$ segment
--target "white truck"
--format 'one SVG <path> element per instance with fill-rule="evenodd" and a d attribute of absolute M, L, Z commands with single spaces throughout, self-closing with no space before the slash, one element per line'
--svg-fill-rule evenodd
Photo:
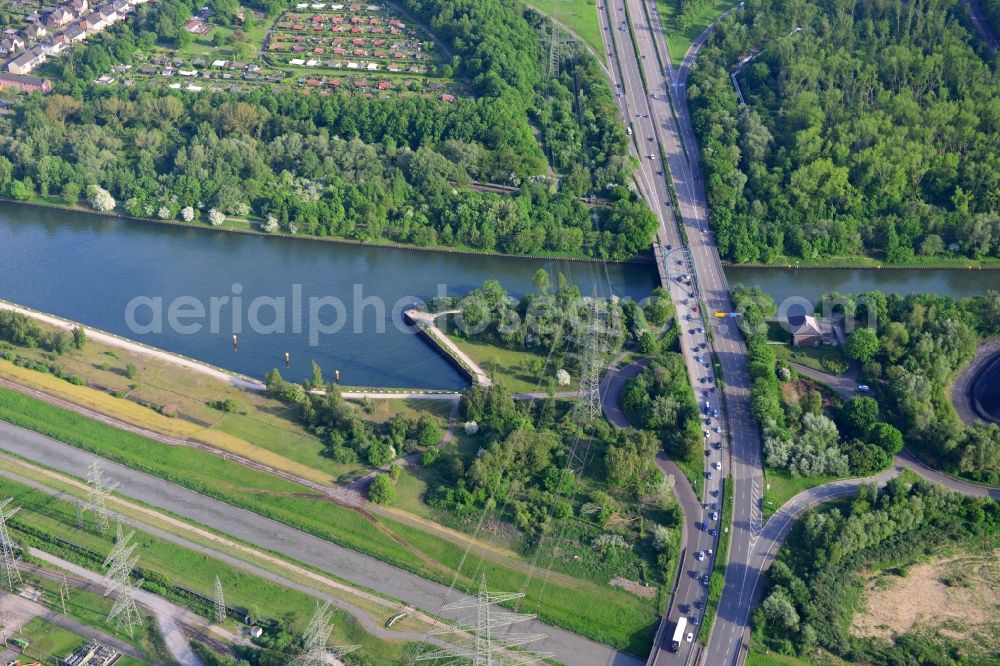
<path fill-rule="evenodd" d="M 684 640 L 684 634 L 687 624 L 687 618 L 682 616 L 678 621 L 671 642 L 671 651 L 678 652 L 682 641 Z"/>

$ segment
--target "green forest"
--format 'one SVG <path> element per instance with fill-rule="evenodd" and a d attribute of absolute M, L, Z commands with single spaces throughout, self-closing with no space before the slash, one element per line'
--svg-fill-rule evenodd
<path fill-rule="evenodd" d="M 872 386 L 873 395 L 849 399 L 829 417 L 824 415 L 818 394 L 793 405 L 783 398 L 782 383 L 792 379 L 788 366 L 778 360 L 768 340 L 764 317 L 774 315 L 774 302 L 758 290 L 736 286 L 733 299 L 743 314 L 743 329 L 748 340 L 749 369 L 752 380 L 751 406 L 764 431 L 764 452 L 768 466 L 799 476 L 836 475 L 865 476 L 890 465 L 892 456 L 906 446 L 935 467 L 991 486 L 1000 483 L 1000 428 L 993 424 L 965 425 L 951 402 L 950 385 L 962 368 L 973 359 L 979 339 L 1000 335 L 1000 292 L 991 292 L 984 296 L 959 300 L 937 295 L 914 294 L 902 296 L 871 292 L 856 295 L 830 294 L 822 298 L 816 309 L 826 315 L 840 313 L 857 328 L 848 336 L 847 351 L 861 366 L 861 380 Z"/>
<path fill-rule="evenodd" d="M 609 88 L 596 61 L 579 46 L 566 44 L 558 76 L 548 77 L 548 58 L 542 44 L 547 19 L 521 5 L 475 0 L 460 3 L 411 1 L 406 6 L 435 31 L 453 53 L 450 69 L 467 82 L 471 92 L 452 103 L 423 98 L 380 99 L 346 95 L 306 96 L 279 87 L 238 94 L 190 94 L 160 89 L 92 86 L 93 78 L 157 43 L 178 39 L 180 22 L 199 4 L 189 0 L 172 0 L 143 7 L 136 18 L 120 25 L 47 67 L 58 69 L 55 95 L 31 98 L 0 120 L 0 195 L 22 201 L 40 197 L 75 205 L 85 193 L 97 210 L 113 209 L 138 217 L 221 223 L 225 216 L 260 219 L 270 231 L 465 247 L 513 254 L 558 253 L 622 259 L 646 250 L 655 229 L 655 217 L 627 186 L 635 165 Z M 474 180 L 518 186 L 511 196 L 469 189 Z M 579 198 L 595 193 L 607 204 L 588 208 Z"/>
<path fill-rule="evenodd" d="M 906 576 L 906 568 L 916 560 L 951 544 L 988 554 L 996 547 L 1000 515 L 997 502 L 987 499 L 967 498 L 921 479 L 911 484 L 899 476 L 880 491 L 873 486 L 863 487 L 858 497 L 847 505 L 811 510 L 798 523 L 770 569 L 763 601 L 753 613 L 753 642 L 777 653 L 811 657 L 819 647 L 853 663 L 954 665 L 980 663 L 985 651 L 995 657 L 995 645 L 967 645 L 938 633 L 933 643 L 909 632 L 897 635 L 893 641 L 856 638 L 849 631 L 862 583 L 858 574 L 863 568 L 893 566 L 900 576 Z"/>
<path fill-rule="evenodd" d="M 806 260 L 865 256 L 890 263 L 936 261 L 947 257 L 1000 258 L 1000 100 L 996 60 L 965 26 L 962 4 L 937 0 L 910 3 L 859 1 L 748 0 L 744 9 L 718 24 L 692 73 L 689 94 L 695 128 L 699 135 L 712 223 L 723 258 L 737 262 L 772 262 L 794 257 Z M 740 106 L 730 73 L 734 72 L 747 106 Z"/>

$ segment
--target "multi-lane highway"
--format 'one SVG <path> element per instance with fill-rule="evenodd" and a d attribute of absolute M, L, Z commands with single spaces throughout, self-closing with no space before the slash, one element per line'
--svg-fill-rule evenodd
<path fill-rule="evenodd" d="M 762 475 L 759 431 L 750 411 L 746 348 L 740 333 L 728 318 L 708 317 L 689 326 L 686 316 L 732 310 L 728 287 L 708 224 L 707 207 L 698 164 L 696 142 L 684 99 L 687 66 L 674 72 L 667 59 L 666 43 L 653 8 L 654 26 L 640 0 L 606 0 L 599 10 L 605 43 L 610 53 L 612 78 L 624 120 L 632 129 L 632 137 L 641 165 L 636 177 L 639 189 L 659 218 L 658 253 L 669 261 L 684 260 L 666 252 L 682 247 L 682 237 L 672 209 L 666 171 L 673 183 L 696 278 L 690 287 L 682 281 L 666 279 L 684 328 L 681 342 L 700 407 L 707 398 L 710 411 L 719 410 L 723 418 L 721 435 L 726 444 L 721 460 L 714 452 L 706 457 L 706 466 L 718 462 L 722 465 L 711 480 L 706 479 L 706 493 L 718 490 L 722 473 L 729 479 L 729 492 L 734 492 L 734 515 L 725 587 L 706 664 L 731 664 L 741 657 L 754 588 L 761 572 L 751 561 L 761 524 Z M 704 587 L 688 573 L 707 574 L 710 562 L 695 561 L 694 553 L 716 547 L 711 535 L 699 530 L 696 543 L 688 545 L 681 581 L 668 616 L 668 630 L 659 632 L 651 664 L 687 663 L 693 645 L 684 641 L 676 654 L 670 651 L 672 631 L 683 607 L 688 617 L 698 615 L 696 604 L 704 601 Z M 713 384 L 701 381 L 712 373 L 694 358 L 706 351 L 715 356 L 722 369 L 725 387 L 723 395 L 703 392 Z M 688 521 L 702 522 L 707 516 L 685 516 Z M 710 326 L 710 337 L 697 331 L 706 325 Z"/>

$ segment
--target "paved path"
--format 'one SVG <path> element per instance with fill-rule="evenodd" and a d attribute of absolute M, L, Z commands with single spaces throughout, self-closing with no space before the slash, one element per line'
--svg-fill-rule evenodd
<path fill-rule="evenodd" d="M 248 542 L 318 568 L 335 576 L 433 613 L 438 613 L 441 606 L 459 596 L 447 587 L 354 551 L 243 509 L 213 499 L 164 480 L 107 460 L 101 460 L 107 476 L 119 484 L 117 492 Z M 95 458 L 92 454 L 33 432 L 0 422 L 0 448 L 63 473 L 79 476 Z M 535 622 L 533 630 L 550 636 L 539 649 L 553 652 L 561 662 L 575 665 L 636 664 L 641 662 L 610 647 L 557 627 Z M 454 619 L 458 616 L 442 613 Z"/>
<path fill-rule="evenodd" d="M 799 374 L 823 384 L 827 386 L 836 393 L 844 400 L 848 400 L 860 394 L 858 390 L 857 376 L 852 372 L 842 375 L 836 375 L 816 370 L 807 366 L 793 362 L 791 364 Z"/>
<path fill-rule="evenodd" d="M 95 639 L 117 650 L 121 653 L 145 662 L 146 657 L 142 652 L 125 642 L 109 634 L 50 609 L 40 603 L 5 592 L 0 591 L 0 608 L 15 613 L 21 621 L 22 627 L 32 618 L 38 617 L 46 622 L 88 639 Z M 52 655 L 60 659 L 68 655 Z M 4 650 L 0 646 L 0 655 L 4 655 Z"/>
<path fill-rule="evenodd" d="M 263 382 L 224 371 L 208 364 L 176 354 L 145 345 L 101 330 L 81 325 L 71 321 L 43 313 L 5 301 L 0 301 L 0 309 L 18 312 L 56 328 L 69 331 L 78 326 L 85 330 L 89 339 L 134 353 L 164 361 L 210 376 L 243 389 L 259 391 L 264 389 Z"/>
<path fill-rule="evenodd" d="M 146 345 L 120 336 L 5 301 L 0 300 L 0 310 L 7 310 L 23 314 L 47 325 L 66 331 L 79 327 L 85 330 L 88 338 L 105 345 L 173 364 L 227 383 L 244 390 L 259 392 L 266 390 L 265 384 L 261 381 L 225 370 L 194 359 Z M 351 399 L 409 399 L 456 400 L 461 396 L 457 392 L 410 389 L 385 389 L 342 391 L 343 397 Z M 323 390 L 317 390 L 316 393 L 322 394 Z"/>
<path fill-rule="evenodd" d="M 962 481 L 927 468 L 920 463 L 908 452 L 904 451 L 895 457 L 892 467 L 876 475 L 862 478 L 838 480 L 808 489 L 793 497 L 768 519 L 762 530 L 754 551 L 751 565 L 759 569 L 752 597 L 752 608 L 759 603 L 766 579 L 762 574 L 769 568 L 794 524 L 809 508 L 837 499 L 856 495 L 861 486 L 874 484 L 880 488 L 906 468 L 932 482 L 938 483 L 954 491 L 971 496 L 1000 498 L 1000 489 L 979 486 Z M 736 599 L 724 597 L 720 613 L 734 613 L 739 611 Z M 734 641 L 742 632 L 738 626 L 731 629 Z"/>
<path fill-rule="evenodd" d="M 422 640 L 425 634 L 385 629 L 383 624 L 374 622 L 370 613 L 351 603 L 321 590 L 319 586 L 327 586 L 358 597 L 377 606 L 383 607 L 386 618 L 403 611 L 428 624 L 436 625 L 438 621 L 413 608 L 347 585 L 314 572 L 213 534 L 211 542 L 220 544 L 218 549 L 189 540 L 172 532 L 168 532 L 147 523 L 112 511 L 111 519 L 173 544 L 208 556 L 259 577 L 332 603 L 354 617 L 369 634 L 388 640 Z M 73 500 L 63 493 L 4 469 L 0 463 L 0 476 L 7 478 L 59 499 Z M 292 574 L 311 580 L 316 584 L 307 585 L 237 557 L 237 553 L 267 560 Z M 432 637 L 429 642 L 436 645 L 445 646 L 444 642 Z M 182 524 L 189 531 L 202 533 L 201 529 Z M 145 513 L 163 516 L 149 509 L 145 509 Z"/>
<path fill-rule="evenodd" d="M 478 385 L 487 387 L 492 385 L 492 380 L 486 372 L 469 356 L 458 347 L 436 324 L 436 319 L 446 315 L 460 314 L 462 310 L 449 310 L 433 313 L 424 312 L 414 309 L 410 309 L 403 312 L 405 318 L 427 335 L 433 343 L 442 347 L 454 357 L 472 377 L 473 381 Z"/>
<path fill-rule="evenodd" d="M 180 664 L 199 666 L 203 663 L 192 650 L 181 628 L 181 622 L 216 634 L 232 643 L 243 642 L 230 632 L 217 628 L 213 628 L 209 621 L 184 608 L 143 590 L 136 589 L 135 594 L 136 603 L 155 617 L 161 635 L 171 656 Z M 68 572 L 73 578 L 67 577 L 67 582 L 103 595 L 104 576 L 36 548 L 29 548 L 31 556 Z M 46 575 L 45 571 L 36 569 L 35 573 Z M 60 576 L 47 576 L 56 579 Z"/>

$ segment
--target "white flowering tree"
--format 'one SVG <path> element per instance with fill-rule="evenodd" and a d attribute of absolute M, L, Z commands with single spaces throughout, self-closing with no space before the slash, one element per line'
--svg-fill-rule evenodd
<path fill-rule="evenodd" d="M 272 214 L 268 214 L 263 228 L 266 232 L 270 233 L 274 233 L 278 231 L 279 227 L 278 221 L 276 217 Z"/>
<path fill-rule="evenodd" d="M 220 226 L 225 221 L 226 217 L 222 212 L 214 208 L 209 210 L 207 217 L 209 222 L 214 226 Z"/>
<path fill-rule="evenodd" d="M 182 208 L 180 212 L 181 219 L 186 222 L 191 222 L 194 218 L 195 212 L 192 206 L 187 206 Z"/>
<path fill-rule="evenodd" d="M 474 420 L 472 421 L 468 421 L 464 423 L 464 430 L 467 435 L 474 435 L 478 433 L 479 429 L 479 424 Z"/>
<path fill-rule="evenodd" d="M 108 212 L 112 210 L 116 207 L 116 201 L 108 191 L 96 185 L 91 185 L 88 189 L 88 199 L 91 207 L 100 212 Z"/>
<path fill-rule="evenodd" d="M 236 204 L 233 210 L 233 214 L 239 217 L 245 217 L 249 215 L 250 211 L 250 205 L 244 202 L 239 202 L 241 203 Z"/>
<path fill-rule="evenodd" d="M 165 220 L 172 218 L 170 210 L 167 206 L 160 206 L 157 212 L 157 215 L 160 219 Z"/>
<path fill-rule="evenodd" d="M 567 386 L 570 384 L 571 378 L 568 372 L 564 369 L 559 369 L 556 373 L 556 378 L 558 386 Z"/>

